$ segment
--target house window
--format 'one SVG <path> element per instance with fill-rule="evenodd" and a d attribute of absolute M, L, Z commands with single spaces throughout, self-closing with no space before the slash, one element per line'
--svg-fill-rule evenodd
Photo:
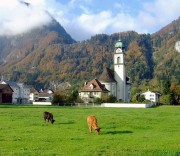
<path fill-rule="evenodd" d="M 94 89 L 94 85 L 92 83 L 89 87 L 90 89 Z"/>

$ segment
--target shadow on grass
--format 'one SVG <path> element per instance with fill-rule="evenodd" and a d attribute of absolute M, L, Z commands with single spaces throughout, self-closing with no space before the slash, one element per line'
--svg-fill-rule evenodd
<path fill-rule="evenodd" d="M 125 134 L 134 133 L 131 131 L 125 130 L 127 131 L 109 131 L 104 134 L 110 134 L 114 135 L 119 134 Z"/>
<path fill-rule="evenodd" d="M 68 121 L 70 122 L 60 122 L 57 124 L 74 124 L 76 122 L 72 121 Z"/>

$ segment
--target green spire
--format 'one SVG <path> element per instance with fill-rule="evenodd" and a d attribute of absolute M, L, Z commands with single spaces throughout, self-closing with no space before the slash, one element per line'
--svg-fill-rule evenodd
<path fill-rule="evenodd" d="M 123 48 L 123 45 L 120 39 L 119 39 L 117 43 L 116 41 L 115 48 Z"/>

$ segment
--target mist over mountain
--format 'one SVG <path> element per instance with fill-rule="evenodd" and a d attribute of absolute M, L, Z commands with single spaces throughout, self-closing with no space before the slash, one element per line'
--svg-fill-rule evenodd
<path fill-rule="evenodd" d="M 30 32 L 19 34 L 21 35 L 5 36 L 0 36 L 0 50 L 1 48 L 0 55 L 0 64 L 6 63 L 9 62 L 15 62 L 20 60 L 27 56 L 30 53 L 36 49 L 39 48 L 50 45 L 51 44 L 59 43 L 66 44 L 70 44 L 75 42 L 71 37 L 57 21 L 53 20 L 52 21 L 52 22 L 47 25 L 42 26 L 41 28 L 37 28 L 30 31 Z"/>
<path fill-rule="evenodd" d="M 35 49 L 53 43 L 58 43 L 69 44 L 75 42 L 71 37 L 57 21 L 46 11 L 36 7 L 32 6 L 28 3 L 19 1 L 13 1 L 11 6 L 8 2 L 4 2 L 1 6 L 2 11 L 0 15 L 1 24 L 0 35 L 0 64 L 13 61 L 12 62 L 21 60 Z M 18 12 L 17 10 L 18 7 Z"/>
<path fill-rule="evenodd" d="M 61 82 L 69 82 L 73 85 L 81 84 L 94 78 L 99 77 L 105 67 L 113 68 L 113 57 L 114 45 L 118 40 L 120 35 L 126 50 L 126 64 L 127 76 L 130 76 L 132 83 L 138 83 L 144 80 L 148 80 L 157 79 L 158 81 L 169 78 L 175 82 L 180 82 L 180 69 L 178 68 L 180 65 L 180 54 L 175 49 L 175 43 L 180 40 L 180 18 L 174 21 L 154 34 L 139 34 L 133 31 L 123 32 L 118 32 L 111 35 L 104 34 L 100 34 L 93 36 L 88 40 L 77 42 L 73 39 L 57 21 L 51 17 L 51 22 L 23 33 L 11 36 L 7 35 L 0 36 L 0 74 L 6 79 L 22 82 L 38 87 L 47 86 L 52 82 L 56 81 Z"/>

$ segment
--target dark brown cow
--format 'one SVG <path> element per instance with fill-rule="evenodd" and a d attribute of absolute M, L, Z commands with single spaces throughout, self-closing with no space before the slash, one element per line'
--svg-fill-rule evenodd
<path fill-rule="evenodd" d="M 91 134 L 92 132 L 92 128 L 99 134 L 101 128 L 98 127 L 97 120 L 95 116 L 91 115 L 87 117 L 87 123 Z"/>
<path fill-rule="evenodd" d="M 49 112 L 45 111 L 44 114 L 44 119 L 46 123 L 46 119 L 49 123 L 49 121 L 53 124 L 55 120 L 53 118 L 53 114 Z"/>

